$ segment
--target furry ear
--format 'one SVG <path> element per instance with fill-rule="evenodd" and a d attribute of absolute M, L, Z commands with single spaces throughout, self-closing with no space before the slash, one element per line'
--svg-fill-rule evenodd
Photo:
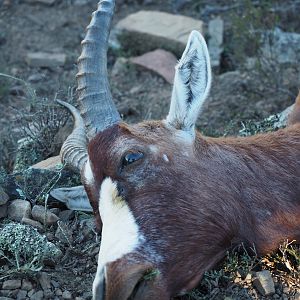
<path fill-rule="evenodd" d="M 167 123 L 177 129 L 189 132 L 194 136 L 194 128 L 198 115 L 209 92 L 211 84 L 211 68 L 209 55 L 206 43 L 204 39 L 200 33 L 196 31 L 191 31 L 187 45 L 181 59 L 176 67 L 176 71 L 175 76 L 171 102 L 169 113 L 166 119 Z"/>

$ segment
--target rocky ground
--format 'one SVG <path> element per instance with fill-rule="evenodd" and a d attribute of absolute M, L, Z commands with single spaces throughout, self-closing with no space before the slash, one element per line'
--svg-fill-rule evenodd
<path fill-rule="evenodd" d="M 65 206 L 49 196 L 53 188 L 75 185 L 79 183 L 78 176 L 60 165 L 57 158 L 29 168 L 38 162 L 58 154 L 61 144 L 73 125 L 65 112 L 56 106 L 53 99 L 60 98 L 76 103 L 76 95 L 72 92 L 75 85 L 76 63 L 85 29 L 97 1 L 87 0 L 0 0 L 0 73 L 5 73 L 7 77 L 0 77 L 0 299 L 91 299 L 91 287 L 96 268 L 99 240 L 90 214 L 70 211 Z M 158 38 L 151 31 L 145 40 L 144 35 L 128 27 L 124 18 L 141 10 L 153 10 L 171 13 L 169 29 L 177 24 L 176 32 L 186 33 L 178 21 L 171 21 L 180 14 L 194 19 L 183 22 L 200 29 L 207 38 L 214 63 L 214 79 L 210 97 L 199 119 L 198 126 L 201 131 L 209 135 L 219 135 L 238 134 L 242 127 L 241 122 L 246 126 L 250 125 L 247 120 L 260 120 L 282 110 L 293 102 L 299 86 L 298 56 L 300 43 L 298 10 L 300 5 L 298 1 L 226 1 L 216 0 L 210 1 L 184 0 L 164 1 L 146 0 L 142 1 L 117 0 L 113 34 L 121 30 L 120 49 L 113 38 L 110 42 L 109 70 L 113 94 L 119 110 L 126 121 L 135 122 L 142 120 L 163 118 L 168 112 L 174 66 L 185 42 L 171 35 Z M 298 245 L 285 243 L 276 253 L 262 258 L 246 251 L 242 246 L 233 250 L 219 267 L 207 273 L 198 288 L 180 299 L 300 299 L 300 250 Z M 260 32 L 267 33 L 271 31 L 273 40 L 264 39 Z M 152 25 L 156 14 L 151 13 L 149 18 Z M 167 27 L 155 31 L 167 33 Z M 141 15 L 146 27 L 147 16 Z M 252 28 L 255 35 L 248 35 Z"/>

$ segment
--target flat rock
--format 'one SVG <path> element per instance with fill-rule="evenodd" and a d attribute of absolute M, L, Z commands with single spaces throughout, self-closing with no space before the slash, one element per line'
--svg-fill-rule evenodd
<path fill-rule="evenodd" d="M 3 282 L 2 289 L 6 289 L 11 290 L 17 289 L 21 287 L 21 282 L 22 284 L 21 280 L 17 279 L 18 280 L 7 280 Z"/>
<path fill-rule="evenodd" d="M 37 229 L 38 229 L 39 233 L 40 232 L 44 230 L 43 226 L 40 222 L 24 217 L 23 217 L 21 221 L 22 224 L 25 224 L 30 225 Z"/>
<path fill-rule="evenodd" d="M 58 217 L 47 209 L 45 211 L 45 208 L 43 206 L 39 205 L 35 205 L 32 210 L 32 215 L 33 219 L 42 223 L 42 224 L 46 223 L 46 225 L 51 225 L 56 223 L 59 219 Z"/>
<path fill-rule="evenodd" d="M 30 218 L 31 214 L 31 205 L 29 201 L 20 199 L 18 199 L 11 202 L 8 207 L 8 217 L 13 220 L 20 222 L 21 221 L 23 217 L 28 218 Z"/>
<path fill-rule="evenodd" d="M 152 71 L 161 76 L 168 82 L 171 84 L 173 83 L 175 74 L 175 67 L 177 63 L 177 59 L 172 53 L 162 49 L 157 49 L 154 51 L 149 52 L 137 57 L 131 58 L 130 62 L 146 69 Z"/>
<path fill-rule="evenodd" d="M 37 292 L 32 295 L 31 295 L 30 299 L 33 300 L 42 300 L 44 298 L 44 294 L 43 291 L 39 291 Z"/>
<path fill-rule="evenodd" d="M 29 291 L 33 289 L 33 285 L 32 284 L 29 280 L 25 279 L 22 280 L 22 285 L 21 289 L 24 290 Z"/>
<path fill-rule="evenodd" d="M 9 199 L 9 197 L 5 192 L 1 186 L 0 187 L 0 206 L 1 206 L 7 203 Z"/>
<path fill-rule="evenodd" d="M 62 298 L 65 299 L 73 299 L 71 292 L 67 290 L 65 290 L 62 294 Z"/>
<path fill-rule="evenodd" d="M 120 44 L 126 49 L 130 49 L 131 52 L 135 54 L 140 54 L 160 48 L 173 52 L 179 57 L 180 57 L 185 48 L 189 35 L 192 30 L 199 30 L 203 35 L 203 22 L 189 17 L 179 15 L 175 15 L 163 12 L 153 11 L 142 11 L 144 10 L 131 14 L 117 23 L 115 29 L 118 33 Z"/>
<path fill-rule="evenodd" d="M 17 295 L 17 300 L 21 300 L 26 299 L 27 293 L 27 291 L 23 290 L 19 290 L 18 294 Z"/>
<path fill-rule="evenodd" d="M 40 272 L 39 275 L 38 279 L 41 286 L 44 291 L 51 289 L 51 287 L 50 278 L 48 274 L 44 272 Z"/>
<path fill-rule="evenodd" d="M 218 17 L 211 20 L 208 25 L 208 35 L 209 33 L 208 47 L 211 60 L 211 66 L 214 67 L 219 67 L 220 63 L 221 54 L 223 50 L 223 39 L 224 25 L 224 21 L 219 17 Z"/>
<path fill-rule="evenodd" d="M 31 166 L 32 168 L 36 169 L 40 169 L 53 170 L 57 169 L 57 166 L 61 165 L 61 160 L 60 156 L 55 156 L 39 162 Z"/>
<path fill-rule="evenodd" d="M 8 203 L 5 204 L 0 206 L 0 219 L 5 218 L 7 217 L 8 213 Z"/>
<path fill-rule="evenodd" d="M 70 220 L 74 218 L 75 214 L 76 213 L 72 210 L 63 210 L 65 211 L 61 211 L 58 216 L 60 220 L 65 222 Z"/>
<path fill-rule="evenodd" d="M 33 53 L 27 53 L 26 57 L 26 61 L 29 66 L 34 67 L 50 67 L 48 68 L 62 66 L 65 64 L 66 60 L 66 55 L 62 53 L 55 53 L 39 52 L 35 52 Z"/>
<path fill-rule="evenodd" d="M 52 5 L 57 1 L 55 0 L 23 0 L 24 2 L 32 4 L 41 4 Z"/>
<path fill-rule="evenodd" d="M 274 294 L 275 292 L 274 282 L 271 275 L 270 271 L 266 270 L 262 270 L 264 271 L 257 272 L 255 273 L 255 277 L 253 281 L 254 286 L 255 286 L 260 293 L 264 296 L 266 296 Z"/>

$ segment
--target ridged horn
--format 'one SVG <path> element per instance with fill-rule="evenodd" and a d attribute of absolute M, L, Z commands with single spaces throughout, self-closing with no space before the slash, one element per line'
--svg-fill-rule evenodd
<path fill-rule="evenodd" d="M 87 147 L 87 139 L 83 120 L 78 110 L 70 104 L 63 101 L 57 99 L 56 101 L 60 104 L 67 108 L 71 113 L 73 117 L 74 121 L 74 127 L 72 132 L 65 141 L 62 146 L 60 153 L 61 158 L 62 162 L 66 164 L 76 170 L 81 171 L 88 158 Z"/>
<path fill-rule="evenodd" d="M 85 38 L 82 42 L 82 51 L 78 61 L 77 87 L 78 94 L 79 98 L 80 112 L 85 124 L 89 141 L 98 132 L 100 132 L 116 123 L 120 122 L 120 116 L 113 102 L 108 79 L 107 68 L 107 57 L 108 41 L 112 19 L 114 11 L 115 0 L 103 0 L 98 3 L 98 9 L 93 13 L 91 21 L 87 28 L 87 32 Z"/>

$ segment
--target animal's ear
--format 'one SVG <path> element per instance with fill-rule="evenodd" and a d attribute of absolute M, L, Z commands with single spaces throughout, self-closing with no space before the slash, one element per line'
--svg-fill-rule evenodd
<path fill-rule="evenodd" d="M 169 113 L 166 120 L 170 125 L 178 129 L 190 132 L 194 135 L 194 128 L 198 115 L 209 92 L 211 84 L 211 68 L 209 55 L 206 43 L 204 39 L 200 33 L 196 31 L 191 31 L 186 48 L 176 68 L 171 104 Z"/>

